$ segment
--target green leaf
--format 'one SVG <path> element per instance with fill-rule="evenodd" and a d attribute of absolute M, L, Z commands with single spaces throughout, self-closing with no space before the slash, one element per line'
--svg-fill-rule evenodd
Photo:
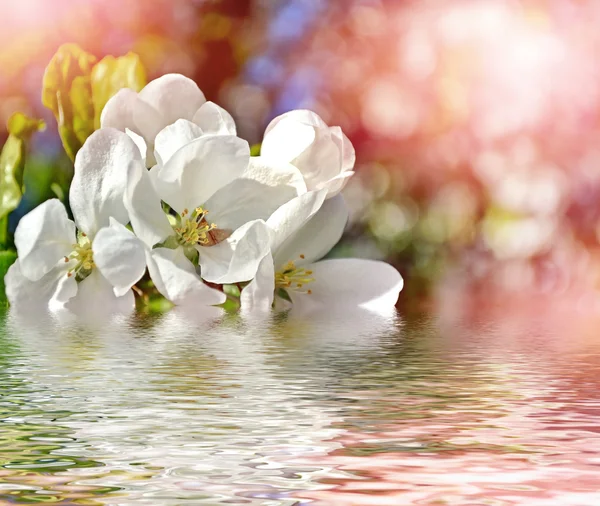
<path fill-rule="evenodd" d="M 91 90 L 90 77 L 96 58 L 92 55 L 84 51 L 77 44 L 64 44 L 57 51 L 48 65 L 43 78 L 42 103 L 53 112 L 58 124 L 59 133 L 65 149 L 70 158 L 74 160 L 76 154 L 85 140 L 94 130 L 93 120 L 94 116 L 93 105 L 91 101 Z"/>
<path fill-rule="evenodd" d="M 0 154 L 0 247 L 6 247 L 7 237 L 7 215 L 19 205 L 23 192 L 23 176 L 27 146 L 27 143 L 34 132 L 45 129 L 45 125 L 42 120 L 32 119 L 21 113 L 15 113 L 9 118 L 8 125 L 9 136 Z"/>
<path fill-rule="evenodd" d="M 108 100 L 122 88 L 129 88 L 135 91 L 140 91 L 145 85 L 147 81 L 145 69 L 138 55 L 131 52 L 123 56 L 116 58 L 112 56 L 107 56 L 97 63 L 93 68 L 91 74 L 91 83 L 93 106 L 95 111 L 94 126 L 96 129 L 100 129 L 100 119 L 102 111 Z"/>
<path fill-rule="evenodd" d="M 5 251 L 0 251 L 0 303 L 6 304 L 7 301 L 5 293 L 5 287 L 4 278 L 10 266 L 14 263 L 17 258 L 16 252 L 11 250 L 7 250 Z"/>
<path fill-rule="evenodd" d="M 45 130 L 46 126 L 44 120 L 31 118 L 22 113 L 17 112 L 10 117 L 7 123 L 9 134 L 13 135 L 23 140 L 28 141 L 33 133 Z"/>

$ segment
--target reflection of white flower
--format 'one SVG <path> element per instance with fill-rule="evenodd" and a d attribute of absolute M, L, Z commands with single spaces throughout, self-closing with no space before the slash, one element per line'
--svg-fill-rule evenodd
<path fill-rule="evenodd" d="M 274 119 L 267 128 L 261 150 L 261 154 L 266 158 L 289 163 L 298 168 L 304 177 L 308 190 L 328 189 L 328 199 L 338 194 L 343 188 L 352 174 L 355 161 L 355 152 L 351 143 L 339 127 L 330 127 L 315 113 L 305 110 L 295 110 L 282 115 Z"/>
<path fill-rule="evenodd" d="M 160 292 L 171 301 L 178 304 L 195 299 L 214 299 L 214 293 L 203 284 L 199 276 L 208 282 L 220 284 L 248 281 L 254 277 L 259 263 L 269 249 L 268 231 L 263 221 L 285 202 L 307 190 L 299 172 L 291 165 L 272 166 L 260 158 L 251 158 L 248 143 L 233 135 L 204 135 L 196 125 L 186 120 L 178 120 L 156 136 L 156 156 L 160 163 L 149 172 L 138 165 L 130 165 L 126 201 L 132 226 L 136 234 L 148 246 L 148 266 L 150 274 Z M 196 258 L 200 269 L 200 276 L 195 271 Z M 165 214 L 163 202 L 169 209 L 169 214 Z M 219 291 L 218 298 L 225 297 Z"/>
<path fill-rule="evenodd" d="M 74 310 L 93 309 L 128 310 L 133 308 L 134 298 L 131 288 L 142 276 L 146 268 L 143 244 L 123 225 L 129 221 L 123 198 L 128 163 L 143 165 L 138 150 L 127 135 L 112 129 L 105 129 L 94 133 L 77 154 L 74 174 L 69 197 L 75 223 L 68 218 L 64 205 L 57 199 L 48 200 L 22 218 L 14 235 L 19 259 L 9 270 L 5 279 L 8 300 L 15 306 L 38 304 L 54 309 L 65 305 Z"/>
<path fill-rule="evenodd" d="M 129 130 L 137 141 L 142 152 L 146 157 L 147 167 L 154 166 L 154 147 L 155 139 L 159 132 L 179 119 L 189 120 L 201 129 L 204 134 L 217 134 L 236 135 L 236 128 L 233 120 L 229 113 L 214 103 L 206 101 L 205 96 L 193 80 L 178 74 L 167 74 L 151 82 L 138 93 L 128 88 L 122 89 L 109 100 L 102 111 L 101 120 L 102 127 L 112 127 L 124 132 Z"/>
<path fill-rule="evenodd" d="M 245 287 L 242 293 L 242 306 L 249 310 L 265 310 L 271 307 L 276 295 L 292 302 L 295 308 L 320 309 L 324 307 L 361 307 L 367 309 L 380 309 L 384 307 L 393 307 L 403 286 L 402 276 L 391 266 L 382 262 L 360 259 L 334 259 L 317 261 L 328 253 L 341 237 L 348 218 L 348 211 L 341 195 L 325 201 L 327 190 L 304 194 L 281 206 L 266 222 L 270 232 L 270 251 L 261 262 L 255 279 Z"/>

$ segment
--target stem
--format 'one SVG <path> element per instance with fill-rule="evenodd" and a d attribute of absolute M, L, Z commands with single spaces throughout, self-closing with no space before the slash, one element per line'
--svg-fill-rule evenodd
<path fill-rule="evenodd" d="M 6 215 L 0 219 L 0 249 L 5 251 L 8 247 L 8 215 Z"/>

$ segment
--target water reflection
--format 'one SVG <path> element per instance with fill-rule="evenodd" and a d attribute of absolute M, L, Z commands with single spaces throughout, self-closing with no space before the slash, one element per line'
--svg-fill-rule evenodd
<path fill-rule="evenodd" d="M 283 505 L 308 504 L 564 504 L 586 506 L 599 504 L 600 426 L 600 346 L 589 340 L 566 347 L 547 344 L 561 342 L 539 323 L 508 329 L 498 321 L 445 324 L 430 317 L 408 318 L 367 313 L 291 315 L 256 321 L 218 313 L 202 315 L 176 310 L 159 317 L 141 315 L 96 327 L 49 319 L 30 322 L 14 315 L 6 316 L 0 339 L 0 504 L 52 503 L 57 504 L 256 504 Z"/>

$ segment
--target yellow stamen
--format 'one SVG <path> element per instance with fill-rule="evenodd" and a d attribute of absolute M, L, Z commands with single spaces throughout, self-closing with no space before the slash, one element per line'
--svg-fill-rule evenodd
<path fill-rule="evenodd" d="M 293 290 L 300 293 L 312 293 L 311 289 L 305 292 L 302 290 L 304 286 L 315 281 L 311 276 L 313 272 L 302 267 L 297 267 L 293 261 L 290 261 L 285 264 L 281 271 L 276 272 L 275 277 L 275 282 L 276 288 L 292 289 Z"/>
<path fill-rule="evenodd" d="M 91 242 L 82 232 L 79 243 L 73 245 L 73 252 L 67 257 L 65 257 L 65 264 L 72 260 L 75 261 L 75 266 L 68 271 L 67 276 L 70 277 L 74 275 L 79 277 L 79 281 L 87 276 L 95 266 L 93 259 L 93 254 Z"/>
<path fill-rule="evenodd" d="M 216 223 L 208 223 L 206 219 L 208 211 L 201 207 L 197 207 L 191 213 L 186 209 L 183 210 L 181 216 L 177 217 L 177 224 L 173 226 L 178 241 L 181 246 L 190 247 L 198 245 L 209 246 L 219 243 L 225 238 L 221 232 L 217 228 Z"/>

